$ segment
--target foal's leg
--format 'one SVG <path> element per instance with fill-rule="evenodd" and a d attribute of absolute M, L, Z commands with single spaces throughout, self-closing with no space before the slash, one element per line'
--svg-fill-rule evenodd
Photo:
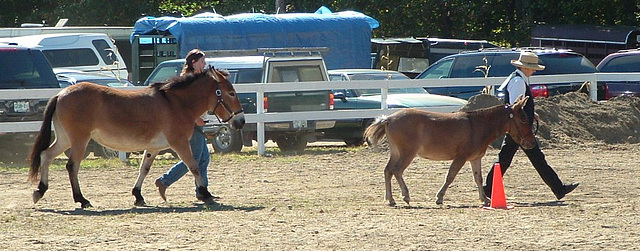
<path fill-rule="evenodd" d="M 404 154 L 399 158 L 401 159 L 397 162 L 392 171 L 401 189 L 402 194 L 403 196 L 403 200 L 408 204 L 410 204 L 410 196 L 408 188 L 403 178 L 403 173 L 404 171 L 412 161 L 415 157 L 415 154 L 408 155 Z"/>
<path fill-rule="evenodd" d="M 134 195 L 136 199 L 134 203 L 135 206 L 145 206 L 146 204 L 142 195 L 141 194 L 141 187 L 144 180 L 146 176 L 149 172 L 152 164 L 156 156 L 158 155 L 159 151 L 149 151 L 145 150 L 142 159 L 139 170 L 139 175 L 134 186 L 132 190 L 132 194 Z"/>
<path fill-rule="evenodd" d="M 33 191 L 32 197 L 35 204 L 43 197 L 45 193 L 48 189 L 48 175 L 49 167 L 53 159 L 69 148 L 70 145 L 68 140 L 65 135 L 60 135 L 60 133 L 56 133 L 56 138 L 50 147 L 41 153 L 40 180 L 38 187 L 38 190 Z"/>
<path fill-rule="evenodd" d="M 483 185 L 483 181 L 481 163 L 481 159 L 483 158 L 479 158 L 475 160 L 471 160 L 470 162 L 472 169 L 474 180 L 477 186 L 479 194 L 479 198 L 484 204 L 488 206 L 490 204 L 490 200 L 487 197 L 484 192 Z"/>
<path fill-rule="evenodd" d="M 397 161 L 393 156 L 391 156 L 384 170 L 385 180 L 385 200 L 387 200 L 389 206 L 395 206 L 396 204 L 395 200 L 394 200 L 392 195 L 391 180 L 393 173 L 392 171 Z"/>
<path fill-rule="evenodd" d="M 453 181 L 458 173 L 464 165 L 466 161 L 465 159 L 461 158 L 455 158 L 451 164 L 449 169 L 444 183 L 440 190 L 437 194 L 437 197 L 436 204 L 441 205 L 443 204 L 443 198 L 446 192 L 446 191 Z"/>
<path fill-rule="evenodd" d="M 89 138 L 81 141 L 81 143 L 72 143 L 71 148 L 71 155 L 67 163 L 66 168 L 68 172 L 73 194 L 74 202 L 78 202 L 81 203 L 81 207 L 84 208 L 92 207 L 89 201 L 82 195 L 78 179 L 78 176 L 80 164 L 84 156 L 88 142 L 89 142 Z"/>

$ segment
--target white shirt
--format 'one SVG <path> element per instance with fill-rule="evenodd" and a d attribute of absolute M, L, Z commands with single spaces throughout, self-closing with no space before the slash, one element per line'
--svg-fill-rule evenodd
<path fill-rule="evenodd" d="M 527 86 L 529 82 L 529 78 L 525 76 L 523 72 L 518 69 L 516 69 L 516 71 L 520 77 L 514 77 L 510 80 L 508 85 L 506 87 L 509 94 L 509 104 L 514 104 L 516 100 L 520 95 L 525 96 Z"/>

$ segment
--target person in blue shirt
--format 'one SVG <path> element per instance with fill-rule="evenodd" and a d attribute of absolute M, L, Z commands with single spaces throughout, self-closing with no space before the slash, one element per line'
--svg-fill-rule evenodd
<path fill-rule="evenodd" d="M 204 115 L 196 119 L 194 131 L 190 141 L 190 145 L 193 156 L 197 163 L 202 177 L 204 181 L 204 186 L 207 187 L 208 183 L 207 168 L 210 162 L 210 153 L 206 143 L 206 139 L 203 131 L 203 127 L 205 123 L 205 119 Z M 173 166 L 165 173 L 155 181 L 155 184 L 158 188 L 160 195 L 165 202 L 166 200 L 166 189 L 172 184 L 177 181 L 186 174 L 189 170 L 184 162 L 180 161 Z M 185 64 L 181 73 L 181 75 L 202 73 L 204 70 L 206 65 L 204 52 L 198 49 L 193 49 L 187 54 Z M 203 196 L 199 194 L 196 188 L 196 199 L 203 201 Z"/>

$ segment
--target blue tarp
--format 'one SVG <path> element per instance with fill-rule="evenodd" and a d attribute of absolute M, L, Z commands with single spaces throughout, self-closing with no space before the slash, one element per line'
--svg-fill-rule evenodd
<path fill-rule="evenodd" d="M 372 30 L 380 25 L 375 19 L 358 12 L 350 11 L 332 13 L 326 8 L 321 8 L 315 13 L 291 13 L 270 15 L 257 13 L 248 13 L 225 16 L 212 13 L 205 13 L 190 17 L 183 18 L 169 17 L 145 17 L 138 20 L 135 24 L 131 39 L 136 35 L 152 34 L 156 32 L 168 32 L 178 39 L 180 46 L 180 56 L 184 58 L 190 49 L 197 48 L 204 50 L 229 50 L 267 48 L 302 47 L 327 47 L 330 51 L 322 53 L 328 69 L 353 68 L 371 68 L 371 58 L 370 54 Z"/>

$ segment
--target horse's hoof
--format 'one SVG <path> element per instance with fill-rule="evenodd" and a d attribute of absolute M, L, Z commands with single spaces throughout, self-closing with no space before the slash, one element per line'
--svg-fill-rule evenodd
<path fill-rule="evenodd" d="M 42 194 L 37 190 L 35 190 L 32 195 L 33 200 L 34 204 L 38 202 L 42 197 Z"/>
<path fill-rule="evenodd" d="M 147 206 L 146 202 L 143 200 L 139 201 L 137 201 L 133 204 L 136 206 Z"/>
<path fill-rule="evenodd" d="M 81 207 L 84 208 L 90 208 L 94 207 L 90 204 L 91 203 L 87 201 L 87 202 L 82 203 Z"/>
<path fill-rule="evenodd" d="M 396 206 L 396 202 L 394 200 L 390 200 L 388 204 L 388 205 L 394 207 L 392 206 Z"/>
<path fill-rule="evenodd" d="M 406 202 L 408 206 L 410 203 L 410 198 L 409 197 L 405 197 L 405 198 L 402 199 L 405 201 L 405 204 Z"/>
<path fill-rule="evenodd" d="M 443 203 L 443 199 L 437 199 L 435 203 L 438 205 L 442 205 Z"/>

